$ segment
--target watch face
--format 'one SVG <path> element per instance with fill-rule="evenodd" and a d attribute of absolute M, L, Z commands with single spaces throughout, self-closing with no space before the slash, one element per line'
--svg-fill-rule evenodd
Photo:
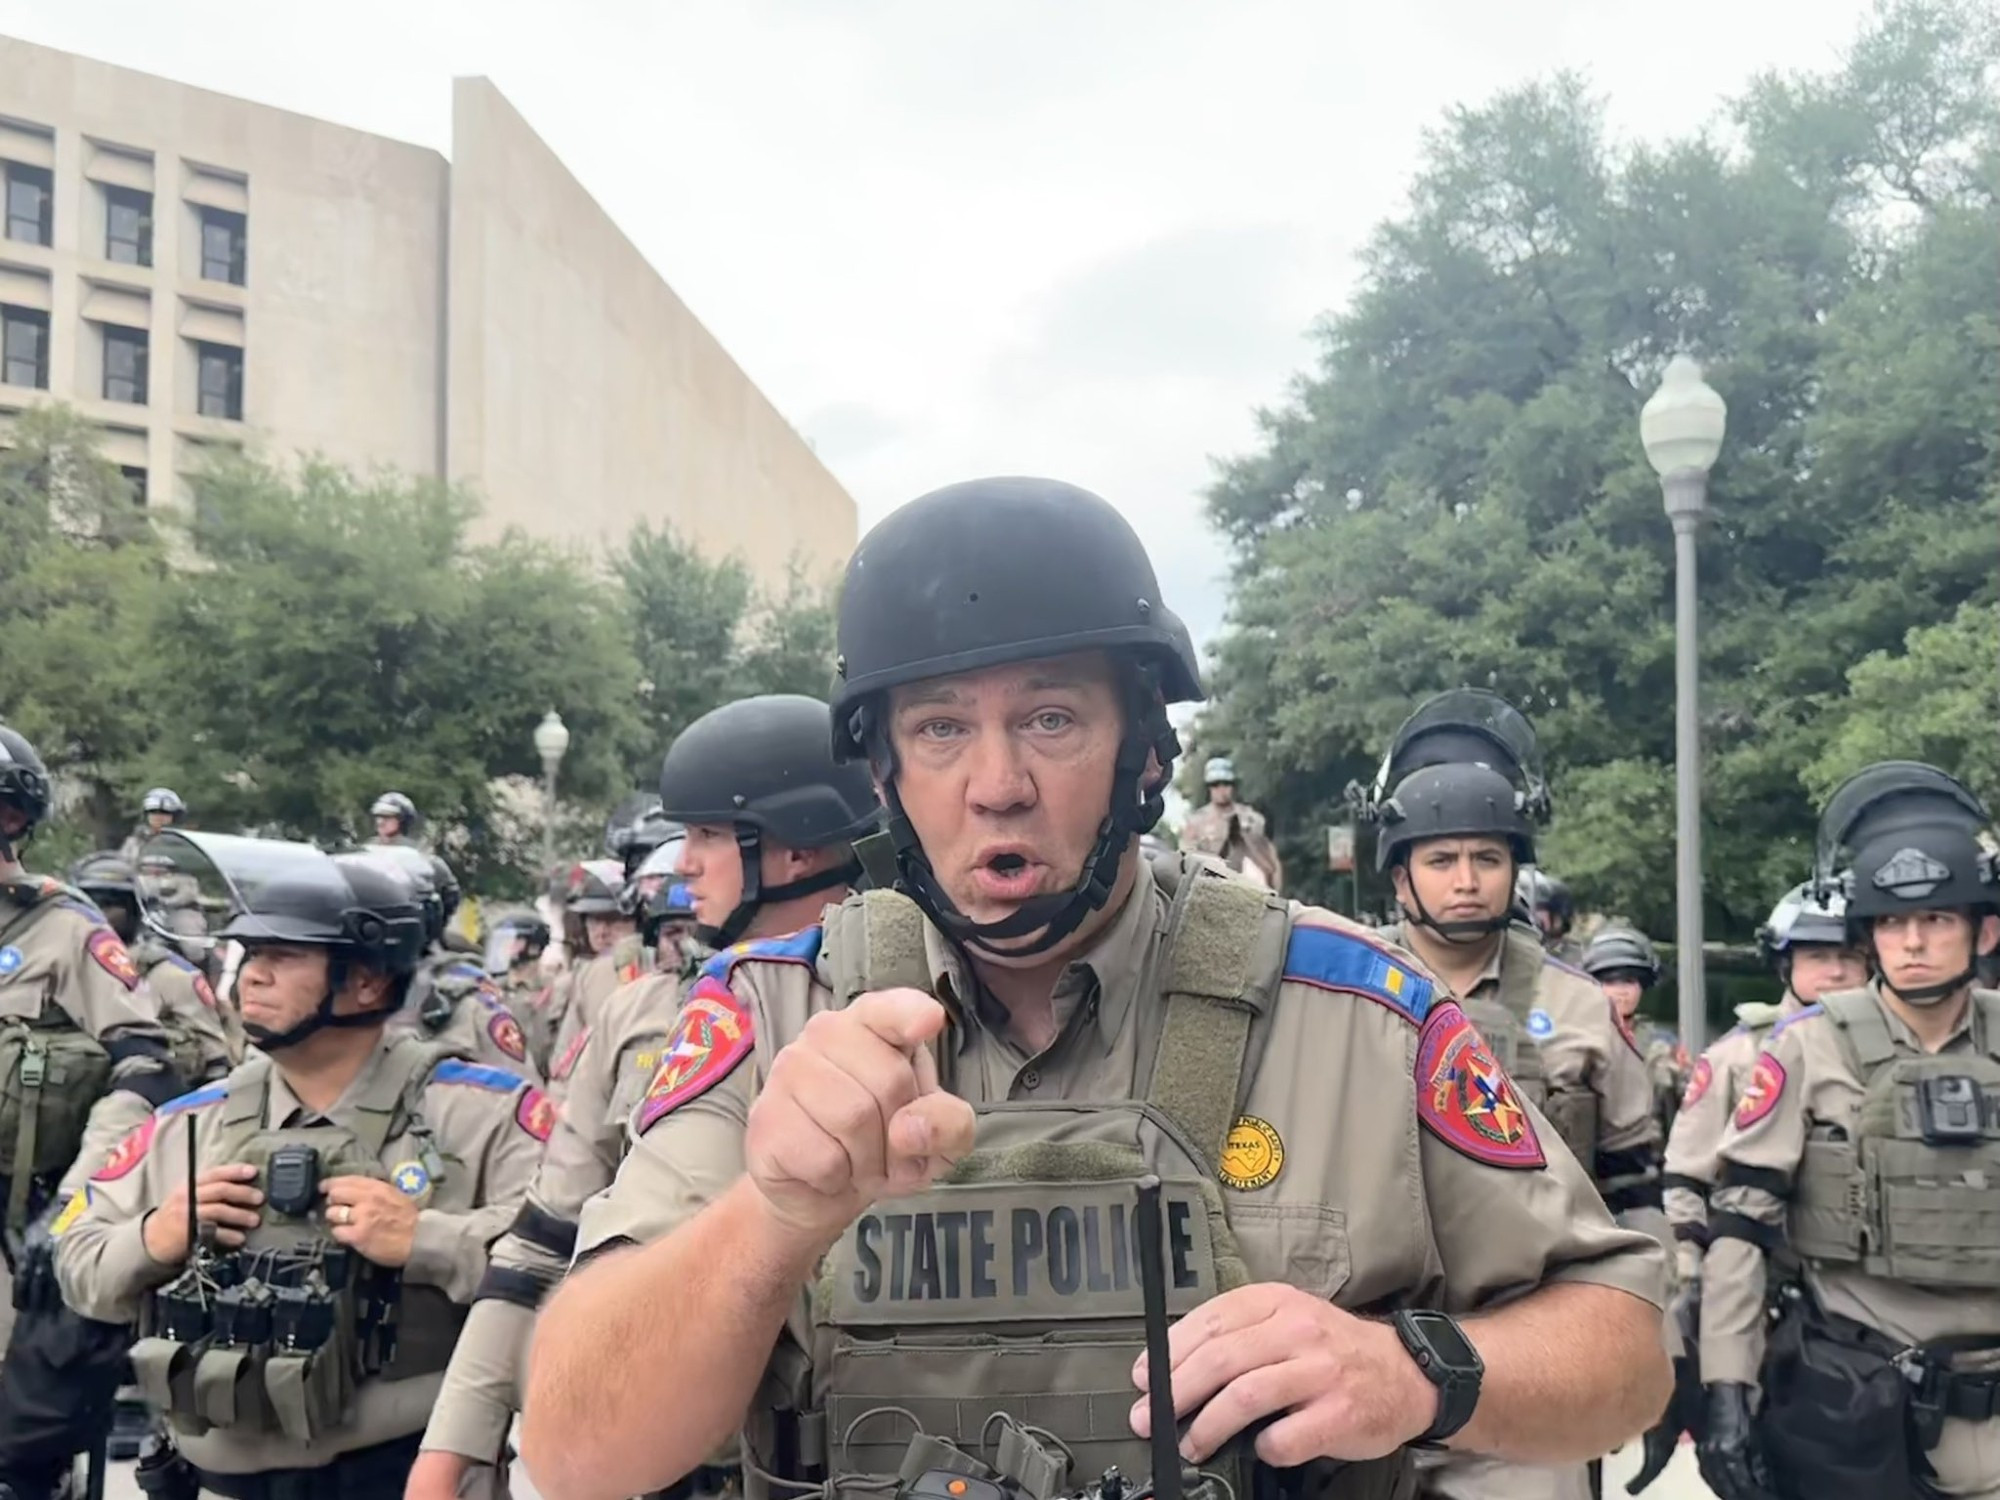
<path fill-rule="evenodd" d="M 1412 1322 L 1434 1350 L 1440 1362 L 1448 1368 L 1463 1370 L 1473 1368 L 1478 1362 L 1478 1355 L 1453 1319 L 1442 1314 L 1419 1312 L 1412 1315 Z"/>

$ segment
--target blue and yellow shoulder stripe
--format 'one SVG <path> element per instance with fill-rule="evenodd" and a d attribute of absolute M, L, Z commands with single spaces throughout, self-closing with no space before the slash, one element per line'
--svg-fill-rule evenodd
<path fill-rule="evenodd" d="M 1825 1013 L 1824 1007 L 1816 1003 L 1804 1007 L 1790 1015 L 1780 1018 L 1773 1026 L 1766 1037 L 1766 1044 L 1774 1040 L 1787 1029 L 1797 1023 Z"/>
<path fill-rule="evenodd" d="M 744 941 L 716 953 L 702 964 L 699 977 L 727 986 L 736 967 L 744 962 L 769 962 L 801 965 L 810 968 L 816 965 L 823 932 L 817 923 L 785 937 Z"/>
<path fill-rule="evenodd" d="M 177 1097 L 160 1106 L 156 1112 L 158 1117 L 163 1118 L 220 1102 L 227 1097 L 227 1081 L 220 1081 Z"/>
<path fill-rule="evenodd" d="M 1296 922 L 1289 937 L 1282 980 L 1362 996 L 1394 1011 L 1412 1024 L 1421 1026 L 1428 1016 L 1437 994 L 1433 982 L 1392 950 L 1354 932 Z"/>
<path fill-rule="evenodd" d="M 430 1075 L 432 1082 L 475 1087 L 502 1093 L 510 1093 L 524 1085 L 528 1081 L 521 1076 L 498 1067 L 468 1062 L 461 1059 L 447 1059 L 437 1064 Z"/>

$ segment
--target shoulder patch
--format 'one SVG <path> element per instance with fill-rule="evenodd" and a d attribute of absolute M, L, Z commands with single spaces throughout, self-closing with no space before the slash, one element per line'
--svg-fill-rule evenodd
<path fill-rule="evenodd" d="M 217 1082 L 178 1097 L 161 1106 L 156 1112 L 161 1118 L 222 1102 L 227 1096 L 227 1082 Z"/>
<path fill-rule="evenodd" d="M 1708 1055 L 1704 1054 L 1696 1062 L 1682 1097 L 1681 1109 L 1691 1109 L 1704 1097 L 1713 1081 L 1713 1067 Z"/>
<path fill-rule="evenodd" d="M 1816 1016 L 1824 1015 L 1825 1011 L 1822 1005 L 1816 1003 L 1804 1007 L 1788 1016 L 1780 1018 L 1772 1027 L 1769 1033 L 1769 1039 L 1774 1039 L 1792 1025 Z"/>
<path fill-rule="evenodd" d="M 90 1180 L 100 1182 L 116 1181 L 128 1175 L 144 1158 L 156 1133 L 161 1113 L 149 1116 L 118 1142 Z"/>
<path fill-rule="evenodd" d="M 720 951 L 704 962 L 699 972 L 701 979 L 713 979 L 726 986 L 738 963 L 756 961 L 787 963 L 811 967 L 816 964 L 823 933 L 821 926 L 814 924 L 786 937 L 747 940 Z"/>
<path fill-rule="evenodd" d="M 516 1123 L 525 1131 L 539 1141 L 547 1143 L 557 1119 L 559 1108 L 555 1101 L 540 1089 L 531 1085 L 523 1091 L 515 1112 Z"/>
<path fill-rule="evenodd" d="M 527 1052 L 525 1039 L 521 1028 L 514 1016 L 503 1007 L 498 1007 L 489 1015 L 486 1026 L 487 1033 L 492 1042 L 503 1054 L 517 1062 L 526 1060 Z"/>
<path fill-rule="evenodd" d="M 585 1027 L 580 1029 L 550 1069 L 549 1076 L 552 1081 L 567 1080 L 590 1036 L 590 1028 Z"/>
<path fill-rule="evenodd" d="M 705 974 L 689 992 L 665 1048 L 662 1061 L 638 1109 L 637 1130 L 641 1135 L 678 1107 L 708 1091 L 729 1075 L 754 1048 L 754 1028 L 749 1008 L 720 981 Z"/>
<path fill-rule="evenodd" d="M 1444 1001 L 1431 1010 L 1419 1038 L 1415 1076 L 1417 1110 L 1423 1126 L 1452 1149 L 1482 1164 L 1511 1170 L 1539 1170 L 1547 1163 L 1530 1119 L 1511 1082 L 1479 1033 L 1454 1002 Z"/>
<path fill-rule="evenodd" d="M 1436 993 L 1432 982 L 1384 947 L 1358 935 L 1341 930 L 1295 923 L 1288 941 L 1282 979 L 1333 991 L 1357 994 L 1392 1009 L 1414 1024 L 1423 1024 L 1431 1012 Z"/>
<path fill-rule="evenodd" d="M 115 932 L 108 927 L 99 927 L 91 933 L 86 942 L 86 950 L 93 961 L 128 991 L 137 990 L 141 976 L 125 945 Z"/>
<path fill-rule="evenodd" d="M 478 1087 L 492 1092 L 510 1093 L 519 1088 L 527 1081 L 523 1077 L 501 1068 L 467 1062 L 461 1059 L 446 1059 L 438 1064 L 431 1072 L 431 1082 Z"/>
<path fill-rule="evenodd" d="M 1739 1129 L 1747 1129 L 1771 1114 L 1781 1099 L 1787 1080 L 1785 1069 L 1771 1053 L 1766 1051 L 1759 1054 L 1734 1112 L 1734 1124 Z"/>

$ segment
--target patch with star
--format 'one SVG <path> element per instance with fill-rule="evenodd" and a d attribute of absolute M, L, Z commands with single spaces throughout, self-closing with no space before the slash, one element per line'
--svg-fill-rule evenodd
<path fill-rule="evenodd" d="M 1420 1035 L 1415 1073 L 1417 1107 L 1420 1120 L 1431 1133 L 1456 1151 L 1485 1165 L 1514 1170 L 1537 1170 L 1546 1167 L 1546 1158 L 1531 1122 L 1511 1083 L 1484 1039 L 1455 1003 L 1446 1002 L 1433 1006 Z"/>
<path fill-rule="evenodd" d="M 516 1123 L 538 1141 L 547 1142 L 556 1122 L 559 1108 L 555 1100 L 539 1088 L 530 1086 L 524 1091 L 515 1111 Z"/>
<path fill-rule="evenodd" d="M 664 1057 L 638 1110 L 637 1131 L 643 1134 L 669 1113 L 720 1083 L 752 1050 L 754 1038 L 752 1018 L 745 1004 L 720 982 L 706 975 L 691 989 L 664 1052 Z"/>
<path fill-rule="evenodd" d="M 429 1173 L 420 1161 L 410 1160 L 399 1164 L 393 1168 L 390 1179 L 394 1187 L 405 1196 L 420 1202 L 428 1198 L 432 1189 L 432 1180 Z"/>
<path fill-rule="evenodd" d="M 90 1181 L 109 1182 L 119 1180 L 125 1176 L 144 1159 L 157 1128 L 158 1116 L 150 1116 L 130 1132 L 113 1149 L 103 1164 L 91 1177 Z"/>
<path fill-rule="evenodd" d="M 505 1055 L 515 1061 L 525 1061 L 527 1053 L 524 1035 L 518 1022 L 509 1011 L 500 1009 L 490 1016 L 487 1025 L 487 1032 L 496 1047 Z"/>
<path fill-rule="evenodd" d="M 1706 1095 L 1713 1081 L 1713 1068 L 1708 1056 L 1703 1056 L 1696 1062 L 1681 1101 L 1681 1109 L 1691 1109 Z"/>
<path fill-rule="evenodd" d="M 1734 1113 L 1734 1123 L 1737 1129 L 1746 1129 L 1768 1116 L 1780 1101 L 1787 1079 L 1785 1069 L 1771 1053 L 1765 1051 L 1759 1055 Z"/>
<path fill-rule="evenodd" d="M 107 927 L 94 930 L 86 942 L 86 949 L 93 961 L 127 990 L 137 990 L 141 980 L 141 975 L 124 943 L 113 930 Z"/>
<path fill-rule="evenodd" d="M 18 947 L 11 945 L 0 947 L 0 979 L 8 978 L 19 971 L 25 964 L 26 960 L 23 950 Z"/>
<path fill-rule="evenodd" d="M 1539 1007 L 1530 1010 L 1526 1018 L 1525 1027 L 1530 1036 L 1539 1041 L 1545 1040 L 1554 1034 L 1555 1025 L 1548 1011 Z"/>

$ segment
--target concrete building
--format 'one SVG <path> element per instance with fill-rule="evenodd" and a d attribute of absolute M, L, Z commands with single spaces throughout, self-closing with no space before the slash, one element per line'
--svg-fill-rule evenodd
<path fill-rule="evenodd" d="M 455 81 L 452 156 L 0 36 L 0 418 L 41 399 L 69 402 L 105 429 L 105 448 L 148 504 L 175 503 L 209 445 L 250 443 L 277 458 L 312 451 L 361 469 L 375 464 L 470 482 L 485 498 L 484 531 L 512 527 L 586 545 L 619 536 L 640 518 L 668 523 L 711 556 L 742 555 L 766 583 L 780 580 L 794 555 L 822 575 L 842 563 L 856 540 L 855 504 L 799 436 L 493 86 L 481 77 Z"/>

